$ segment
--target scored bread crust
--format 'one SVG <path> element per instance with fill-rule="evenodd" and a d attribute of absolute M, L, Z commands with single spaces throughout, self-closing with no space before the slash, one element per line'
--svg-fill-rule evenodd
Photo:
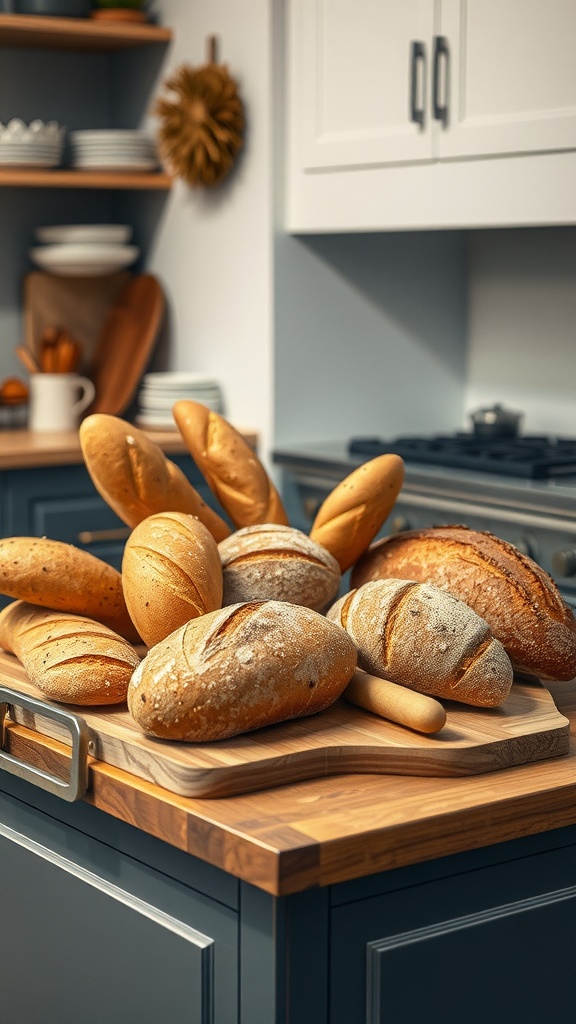
<path fill-rule="evenodd" d="M 85 418 L 79 427 L 79 439 L 86 467 L 97 491 L 124 523 L 133 528 L 151 514 L 166 511 L 178 511 L 196 516 L 207 528 L 218 542 L 231 532 L 228 525 L 203 499 L 176 464 L 166 458 L 160 447 L 132 424 L 112 415 L 95 413 Z"/>
<path fill-rule="evenodd" d="M 82 705 L 109 705 L 125 702 L 129 680 L 140 659 L 135 649 L 119 635 L 92 619 L 38 607 L 22 601 L 15 601 L 0 612 L 0 647 L 14 654 L 22 663 L 31 682 L 39 688 L 45 696 L 60 702 Z"/>
<path fill-rule="evenodd" d="M 152 646 L 189 620 L 221 608 L 223 587 L 221 562 L 216 542 L 205 526 L 193 516 L 176 512 L 163 512 L 149 517 L 136 526 L 125 545 L 122 563 L 122 584 L 129 613 L 146 645 Z"/>
<path fill-rule="evenodd" d="M 327 550 L 314 542 L 303 532 L 295 528 L 278 524 L 261 524 L 238 530 L 219 544 L 218 549 L 222 564 L 224 589 L 223 605 L 254 600 L 278 600 L 303 605 L 320 612 L 333 600 L 338 592 L 341 576 L 338 562 Z"/>
<path fill-rule="evenodd" d="M 356 647 L 342 628 L 311 609 L 282 602 L 266 601 L 236 604 L 193 620 L 173 633 L 149 651 L 132 677 L 128 691 L 128 707 L 134 719 L 144 731 L 160 738 L 197 742 L 219 740 L 283 721 L 313 714 L 326 708 L 338 698 L 353 675 L 357 659 Z"/>
<path fill-rule="evenodd" d="M 384 454 L 366 462 L 353 471 L 332 490 L 318 510 L 310 531 L 310 537 L 330 551 L 338 561 L 342 573 L 346 572 L 369 546 L 389 515 L 401 490 L 404 478 L 404 461 L 396 454 Z"/>
<path fill-rule="evenodd" d="M 139 639 L 137 630 L 130 617 L 123 594 L 121 574 L 107 563 L 88 552 L 67 543 L 43 537 L 11 537 L 0 540 L 0 594 L 36 605 L 85 616 L 100 622 L 134 643 Z"/>
<path fill-rule="evenodd" d="M 237 430 L 223 417 L 200 403 L 189 400 L 179 400 L 173 406 L 172 411 L 175 422 L 192 457 L 221 506 L 237 528 L 263 523 L 275 523 L 288 525 L 288 518 L 279 495 L 262 464 L 251 447 Z"/>
<path fill-rule="evenodd" d="M 352 570 L 351 586 L 358 587 L 369 580 L 390 577 L 426 581 L 450 592 L 470 606 L 489 623 L 492 632 L 503 644 L 516 670 L 550 680 L 568 680 L 576 676 L 576 621 L 573 613 L 563 600 L 552 578 L 534 561 L 514 546 L 488 532 L 474 531 L 464 526 L 457 525 L 446 527 L 434 527 L 402 533 L 375 543 Z"/>
<path fill-rule="evenodd" d="M 359 666 L 368 672 L 422 693 L 480 707 L 499 706 L 509 694 L 513 679 L 512 665 L 500 642 L 491 635 L 488 624 L 468 606 L 445 591 L 428 584 L 396 579 L 387 579 L 369 582 L 345 595 L 328 611 L 328 618 L 344 627 L 357 646 Z"/>

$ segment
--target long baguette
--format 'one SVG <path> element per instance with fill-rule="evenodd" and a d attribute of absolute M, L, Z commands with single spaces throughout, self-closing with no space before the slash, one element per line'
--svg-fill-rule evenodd
<path fill-rule="evenodd" d="M 0 647 L 16 656 L 22 663 L 31 682 L 48 697 L 57 701 L 81 705 L 109 705 L 124 703 L 130 678 L 140 659 L 135 649 L 121 637 L 101 624 L 90 619 L 38 607 L 17 600 L 0 611 Z"/>
<path fill-rule="evenodd" d="M 116 416 L 95 413 L 87 417 L 80 426 L 79 438 L 86 467 L 97 491 L 124 523 L 132 528 L 152 514 L 163 512 L 183 512 L 196 516 L 207 528 L 217 542 L 230 534 L 229 526 L 202 498 L 175 463 L 166 458 L 160 447 L 134 426 Z"/>
<path fill-rule="evenodd" d="M 388 720 L 425 734 L 433 734 L 439 732 L 446 723 L 446 711 L 440 702 L 431 697 L 413 690 L 407 687 L 357 669 L 343 694 L 348 701 Z"/>
<path fill-rule="evenodd" d="M 278 492 L 256 454 L 236 429 L 223 417 L 199 403 L 188 400 L 180 400 L 175 403 L 172 410 L 173 416 L 186 445 L 207 483 L 220 504 L 237 528 L 270 523 L 288 525 L 288 518 Z"/>

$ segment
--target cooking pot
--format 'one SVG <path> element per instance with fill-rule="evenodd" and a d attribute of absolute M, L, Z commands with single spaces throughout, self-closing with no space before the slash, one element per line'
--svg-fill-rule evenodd
<path fill-rule="evenodd" d="M 522 413 L 509 410 L 498 404 L 488 407 L 482 408 L 471 413 L 470 417 L 472 421 L 474 434 L 481 437 L 513 437 L 517 436 L 523 416 Z"/>

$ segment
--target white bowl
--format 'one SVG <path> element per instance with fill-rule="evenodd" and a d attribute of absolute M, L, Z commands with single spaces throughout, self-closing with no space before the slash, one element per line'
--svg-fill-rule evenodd
<path fill-rule="evenodd" d="M 14 142 L 30 144 L 49 142 L 53 144 L 62 145 L 66 129 L 55 121 L 44 122 L 36 119 L 27 124 L 20 119 L 14 118 L 5 125 L 0 122 L 0 144 L 9 144 Z"/>
<path fill-rule="evenodd" d="M 120 244 L 129 242 L 132 232 L 132 227 L 128 225 L 104 224 L 77 224 L 73 225 L 58 225 L 38 227 L 35 232 L 37 240 L 44 244 L 63 243 L 115 243 Z"/>
<path fill-rule="evenodd" d="M 70 276 L 100 276 L 113 273 L 134 263 L 138 257 L 140 250 L 137 246 L 117 245 L 60 244 L 34 248 L 29 251 L 30 258 L 37 266 L 55 275 Z"/>

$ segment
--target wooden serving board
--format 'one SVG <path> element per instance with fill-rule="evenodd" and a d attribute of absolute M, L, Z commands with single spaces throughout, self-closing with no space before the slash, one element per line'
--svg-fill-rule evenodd
<path fill-rule="evenodd" d="M 539 681 L 516 680 L 507 701 L 498 709 L 474 709 L 446 701 L 447 724 L 436 736 L 425 736 L 389 722 L 349 704 L 343 699 L 317 715 L 268 727 L 224 741 L 196 744 L 159 740 L 143 735 L 125 707 L 91 708 L 56 704 L 45 699 L 40 691 L 28 681 L 22 667 L 15 657 L 0 651 L 0 683 L 24 695 L 43 700 L 47 705 L 63 708 L 85 721 L 90 731 L 90 753 L 99 760 L 157 784 L 171 792 L 187 797 L 221 797 L 268 788 L 306 779 L 346 773 L 372 773 L 448 777 L 479 774 L 564 755 L 569 749 L 569 720 L 559 713 L 549 692 Z M 15 706 L 10 711 L 10 719 L 45 736 L 70 744 L 69 732 L 57 722 Z"/>

